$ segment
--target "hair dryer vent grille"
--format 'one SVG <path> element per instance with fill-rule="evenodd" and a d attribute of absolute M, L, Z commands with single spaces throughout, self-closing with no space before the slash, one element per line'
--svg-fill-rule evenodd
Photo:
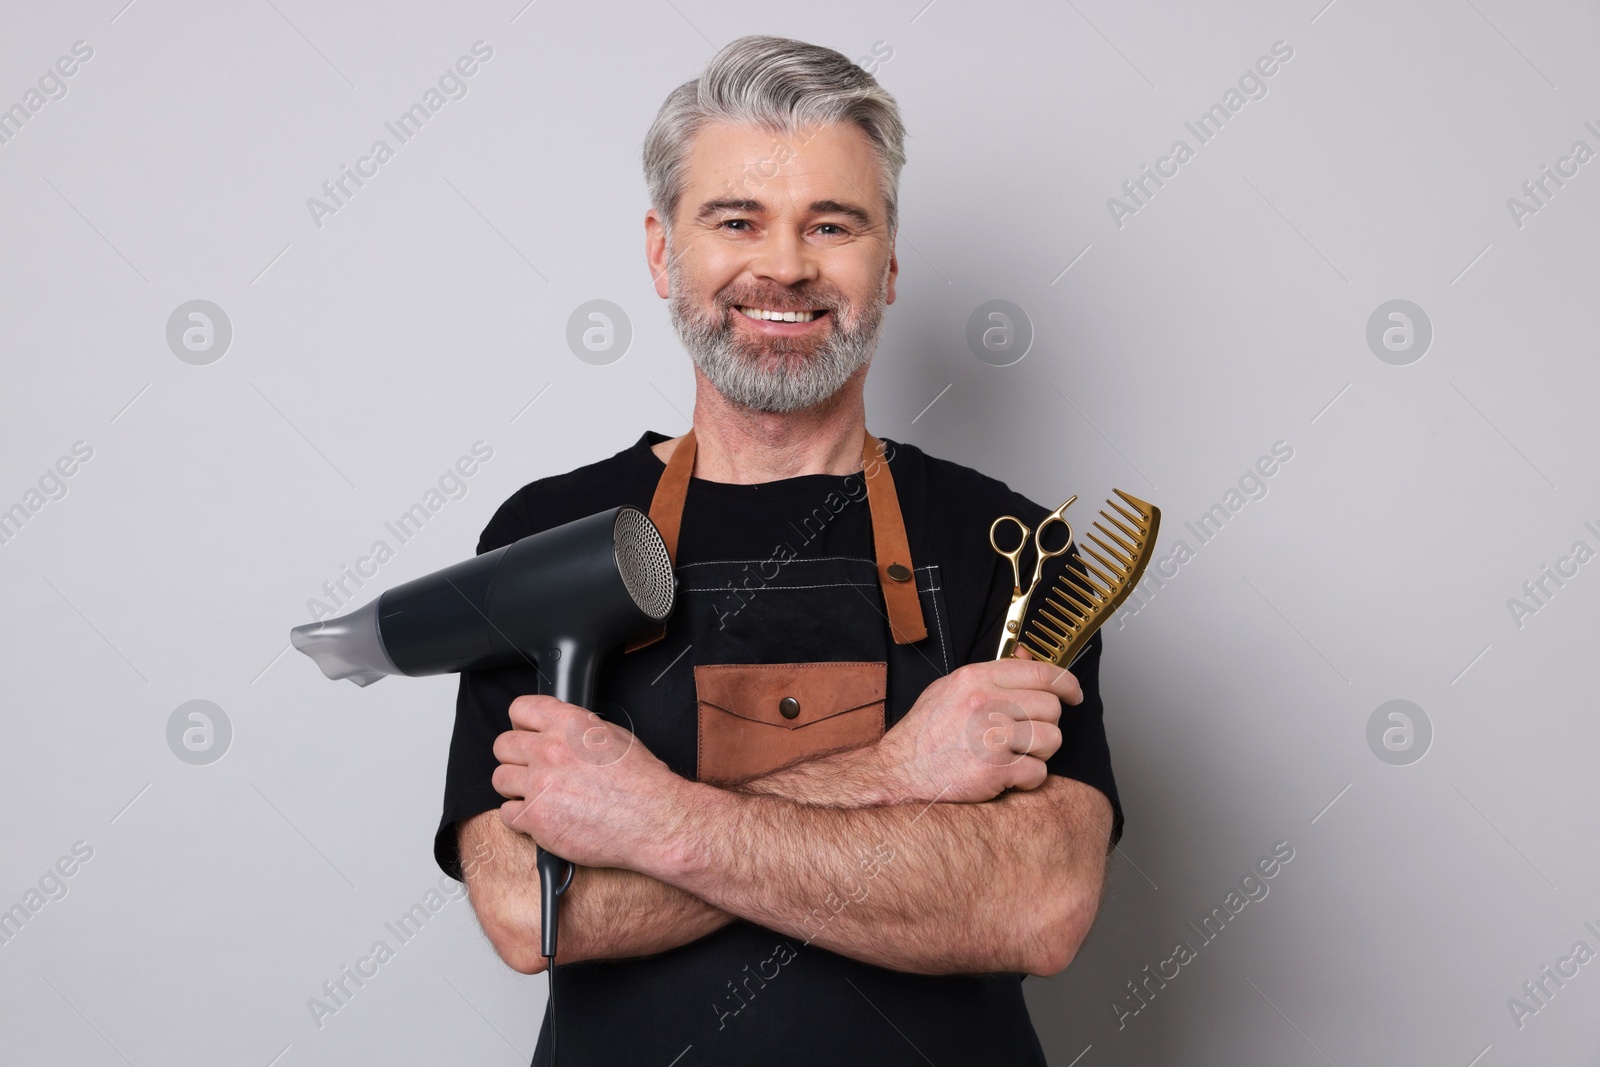
<path fill-rule="evenodd" d="M 675 594 L 673 565 L 662 536 L 648 516 L 634 508 L 624 507 L 619 512 L 614 527 L 614 548 L 617 565 L 627 589 L 642 612 L 658 622 L 671 614 Z"/>

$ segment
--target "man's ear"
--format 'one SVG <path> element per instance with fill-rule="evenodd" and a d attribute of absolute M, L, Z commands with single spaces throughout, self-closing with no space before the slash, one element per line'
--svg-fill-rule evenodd
<path fill-rule="evenodd" d="M 891 235 L 891 255 L 888 267 L 888 276 L 885 305 L 895 302 L 895 285 L 898 272 L 898 261 L 893 238 Z"/>
<path fill-rule="evenodd" d="M 647 211 L 645 218 L 647 263 L 651 272 L 654 285 L 658 295 L 663 299 L 670 297 L 670 287 L 667 266 L 667 247 L 666 230 L 654 208 Z"/>

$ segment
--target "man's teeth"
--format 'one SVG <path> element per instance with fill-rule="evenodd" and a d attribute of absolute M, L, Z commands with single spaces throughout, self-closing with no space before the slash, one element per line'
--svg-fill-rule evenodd
<path fill-rule="evenodd" d="M 810 322 L 821 312 L 811 310 L 799 311 L 777 311 L 739 306 L 738 310 L 748 317 L 759 320 L 793 322 Z"/>

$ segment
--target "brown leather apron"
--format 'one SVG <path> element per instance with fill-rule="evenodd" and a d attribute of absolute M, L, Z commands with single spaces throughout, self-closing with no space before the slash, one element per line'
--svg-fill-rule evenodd
<path fill-rule="evenodd" d="M 725 784 L 819 754 L 869 744 L 884 734 L 891 673 L 898 693 L 912 686 L 911 699 L 930 681 L 951 669 L 950 640 L 935 567 L 915 565 L 883 443 L 865 432 L 861 473 L 870 512 L 875 560 L 836 557 L 769 561 L 752 582 L 750 560 L 702 561 L 679 568 L 680 594 L 672 628 L 685 631 L 692 653 L 696 711 L 695 780 Z M 684 507 L 697 449 L 692 428 L 678 443 L 657 485 L 650 512 L 675 563 Z M 922 605 L 925 599 L 935 618 L 935 649 L 915 647 L 930 636 Z M 662 627 L 629 645 L 629 653 L 656 643 L 666 632 Z M 890 662 L 899 660 L 914 677 L 901 678 Z M 909 707 L 909 701 L 898 701 L 891 723 Z"/>

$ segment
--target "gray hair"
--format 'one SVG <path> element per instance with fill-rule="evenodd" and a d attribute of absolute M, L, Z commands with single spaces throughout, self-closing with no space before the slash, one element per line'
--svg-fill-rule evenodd
<path fill-rule="evenodd" d="M 681 84 L 666 98 L 644 141 L 643 165 L 651 203 L 670 235 L 675 211 L 682 196 L 688 152 L 693 138 L 704 123 L 718 121 L 763 128 L 775 134 L 791 134 L 804 127 L 839 122 L 853 122 L 869 139 L 880 168 L 880 184 L 890 236 L 897 230 L 899 175 L 905 161 L 904 130 L 896 101 L 869 73 L 833 49 L 775 36 L 749 35 L 730 42 L 713 56 L 699 78 Z"/>

